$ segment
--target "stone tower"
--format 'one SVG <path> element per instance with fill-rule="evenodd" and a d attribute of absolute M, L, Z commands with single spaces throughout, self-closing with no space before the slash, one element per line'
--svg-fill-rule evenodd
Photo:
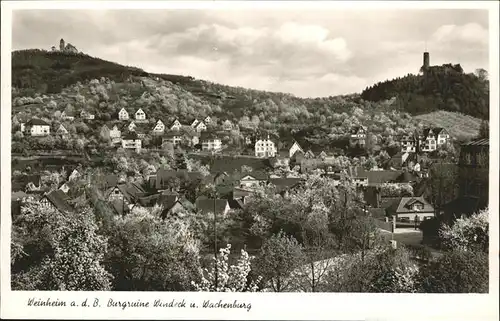
<path fill-rule="evenodd" d="M 61 39 L 60 42 L 60 51 L 64 51 L 65 49 L 65 43 L 64 39 Z"/>
<path fill-rule="evenodd" d="M 430 56 L 429 52 L 424 52 L 423 55 L 423 69 L 428 69 L 430 66 Z"/>

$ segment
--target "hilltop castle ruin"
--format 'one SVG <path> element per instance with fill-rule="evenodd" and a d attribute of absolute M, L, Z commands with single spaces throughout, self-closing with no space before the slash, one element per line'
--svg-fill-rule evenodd
<path fill-rule="evenodd" d="M 59 50 L 54 46 L 51 47 L 51 51 L 54 52 L 58 51 L 68 53 L 78 53 L 78 51 L 76 47 L 69 43 L 65 43 L 64 39 L 61 38 L 59 46 Z"/>

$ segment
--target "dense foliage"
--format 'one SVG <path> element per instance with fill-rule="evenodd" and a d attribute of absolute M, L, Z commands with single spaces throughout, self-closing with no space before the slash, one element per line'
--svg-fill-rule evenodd
<path fill-rule="evenodd" d="M 365 89 L 361 95 L 363 99 L 376 102 L 397 97 L 396 108 L 414 114 L 428 113 L 437 110 L 445 110 L 462 113 L 484 119 L 489 119 L 489 84 L 486 71 L 478 70 L 476 74 L 465 73 L 460 65 L 445 64 L 441 66 L 432 66 L 421 75 L 410 74 L 406 76 L 378 83 Z"/>

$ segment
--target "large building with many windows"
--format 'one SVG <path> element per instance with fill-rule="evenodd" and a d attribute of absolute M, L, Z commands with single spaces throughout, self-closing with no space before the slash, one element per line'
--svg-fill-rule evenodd
<path fill-rule="evenodd" d="M 274 142 L 270 140 L 270 139 L 268 135 L 266 139 L 260 139 L 256 141 L 255 146 L 255 156 L 257 157 L 264 158 L 268 158 L 275 157 L 277 152 L 276 146 L 275 146 Z"/>

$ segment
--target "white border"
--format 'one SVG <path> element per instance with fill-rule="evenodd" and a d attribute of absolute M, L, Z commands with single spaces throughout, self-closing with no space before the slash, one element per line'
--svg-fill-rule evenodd
<path fill-rule="evenodd" d="M 496 1 L 458 1 L 406 2 L 386 1 L 315 2 L 199 1 L 160 2 L 76 1 L 22 1 L 22 2 L 1 2 L 1 46 L 2 50 L 1 97 L 1 200 L 1 295 L 1 318 L 94 319 L 152 319 L 291 319 L 298 320 L 327 319 L 358 320 L 362 319 L 397 320 L 498 320 L 498 185 L 498 115 L 499 87 L 498 66 L 499 26 L 498 5 Z M 127 8 L 132 9 L 146 8 L 223 9 L 265 9 L 286 8 L 290 10 L 348 8 L 357 9 L 490 9 L 490 38 L 490 121 L 491 125 L 490 144 L 490 230 L 490 294 L 486 295 L 374 294 L 278 294 L 266 293 L 260 294 L 123 292 L 10 292 L 10 202 L 11 82 L 11 9 L 92 9 L 97 7 L 103 9 Z M 196 309 L 142 309 L 44 308 L 28 308 L 25 303 L 28 298 L 49 294 L 54 298 L 81 300 L 98 297 L 103 301 L 110 297 L 119 300 L 133 299 L 152 300 L 159 298 L 193 301 L 199 302 L 206 299 L 225 299 L 251 302 L 253 308 L 248 312 L 244 310 Z"/>

